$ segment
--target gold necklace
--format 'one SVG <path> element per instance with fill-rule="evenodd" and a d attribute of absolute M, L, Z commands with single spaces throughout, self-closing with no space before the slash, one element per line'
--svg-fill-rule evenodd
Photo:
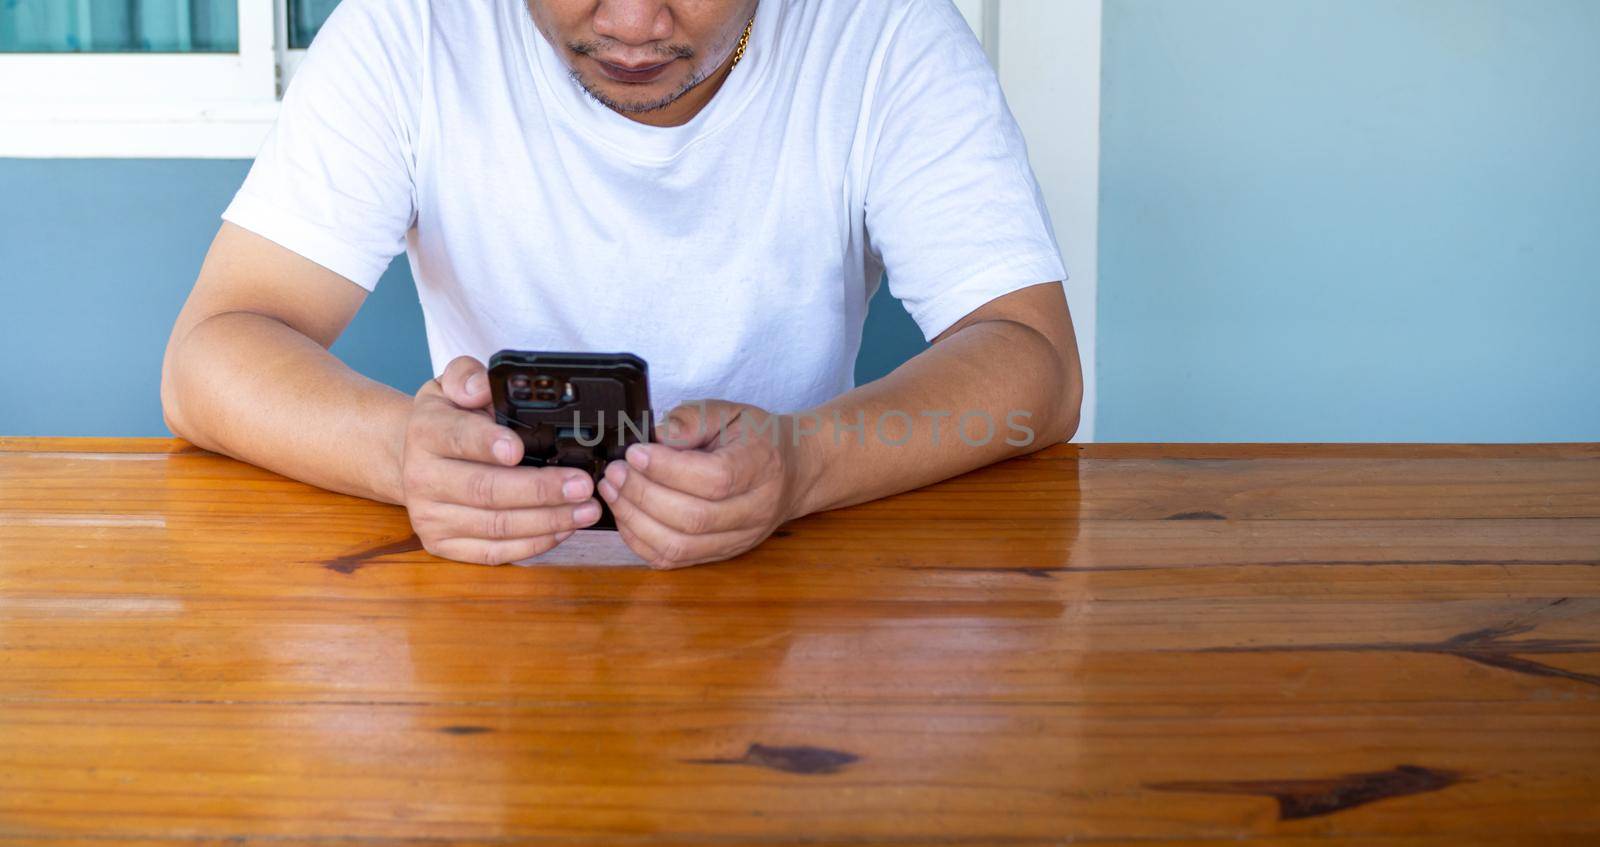
<path fill-rule="evenodd" d="M 733 55 L 733 59 L 730 65 L 730 70 L 738 65 L 745 53 L 751 33 L 753 27 L 754 15 L 752 15 L 747 24 L 738 42 Z"/>

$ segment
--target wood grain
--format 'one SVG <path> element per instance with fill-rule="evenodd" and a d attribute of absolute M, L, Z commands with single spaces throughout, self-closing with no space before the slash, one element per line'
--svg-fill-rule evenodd
<path fill-rule="evenodd" d="M 739 561 L 672 573 L 617 567 L 486 568 L 443 562 L 419 550 L 402 510 L 324 492 L 171 440 L 0 439 L 0 844 L 1055 844 L 1062 843 L 1451 844 L 1596 843 L 1600 830 L 1600 445 L 1066 445 L 890 500 L 797 521 Z"/>

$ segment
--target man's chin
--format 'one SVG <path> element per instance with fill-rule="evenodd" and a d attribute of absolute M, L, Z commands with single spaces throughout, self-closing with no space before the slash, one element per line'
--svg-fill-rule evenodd
<path fill-rule="evenodd" d="M 641 114 L 663 108 L 682 96 L 685 89 L 680 82 L 667 83 L 659 81 L 646 85 L 630 85 L 607 80 L 596 80 L 580 76 L 579 83 L 590 96 L 612 110 L 628 114 Z"/>
<path fill-rule="evenodd" d="M 647 99 L 636 98 L 630 99 L 616 97 L 605 100 L 606 104 L 620 113 L 629 114 L 644 114 L 664 109 L 681 96 L 669 94 Z"/>
<path fill-rule="evenodd" d="M 670 80 L 664 79 L 654 81 L 646 85 L 634 85 L 574 72 L 573 76 L 579 84 L 591 97 L 612 110 L 623 114 L 638 115 L 660 110 L 674 103 L 706 79 L 681 76 Z"/>

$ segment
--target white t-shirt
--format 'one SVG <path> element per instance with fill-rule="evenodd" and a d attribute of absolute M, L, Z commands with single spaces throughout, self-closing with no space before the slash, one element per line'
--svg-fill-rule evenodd
<path fill-rule="evenodd" d="M 950 0 L 760 0 L 747 53 L 703 111 L 683 127 L 659 128 L 635 122 L 590 99 L 531 20 L 523 0 L 343 0 L 317 36 L 282 105 L 277 123 L 224 217 L 371 290 L 395 254 L 406 249 L 418 289 L 434 372 L 462 353 L 485 361 L 499 349 L 631 352 L 646 358 L 657 414 L 683 401 L 719 397 L 786 413 L 806 409 L 850 389 L 869 298 L 883 276 L 929 339 L 985 303 L 1019 288 L 1066 278 L 1058 247 L 1018 129 L 979 43 Z"/>

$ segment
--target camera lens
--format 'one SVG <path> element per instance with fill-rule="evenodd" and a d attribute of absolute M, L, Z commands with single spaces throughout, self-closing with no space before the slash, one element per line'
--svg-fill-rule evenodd
<path fill-rule="evenodd" d="M 514 401 L 527 401 L 533 396 L 530 388 L 531 382 L 527 376 L 518 374 L 511 377 L 507 383 L 510 396 Z"/>

